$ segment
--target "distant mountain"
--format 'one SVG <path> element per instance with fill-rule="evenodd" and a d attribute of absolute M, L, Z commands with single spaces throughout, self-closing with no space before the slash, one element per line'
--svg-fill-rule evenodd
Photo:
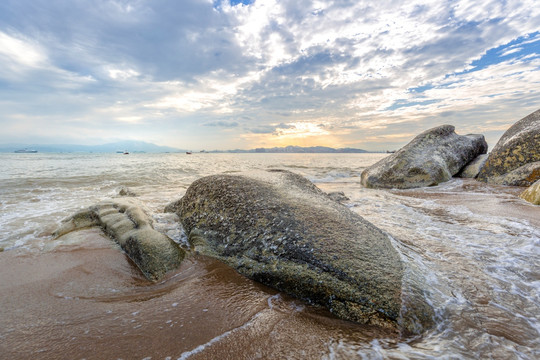
<path fill-rule="evenodd" d="M 109 143 L 101 145 L 54 144 L 49 145 L 31 144 L 16 144 L 0 145 L 0 152 L 12 152 L 23 149 L 32 150 L 36 150 L 40 153 L 73 153 L 77 152 L 92 153 L 111 153 L 127 151 L 131 153 L 143 152 L 147 153 L 186 152 L 186 150 L 157 145 L 141 141 L 120 141 L 122 142 Z M 224 150 L 204 151 L 211 153 L 367 153 L 368 151 L 362 149 L 348 148 L 335 148 L 320 146 L 307 147 L 293 146 L 285 147 L 261 148 L 246 150 L 239 149 L 233 150 Z"/>
<path fill-rule="evenodd" d="M 310 147 L 290 146 L 285 147 L 263 148 L 259 148 L 248 150 L 244 150 L 236 149 L 238 150 L 218 151 L 212 151 L 215 152 L 242 153 L 367 153 L 368 151 L 362 149 L 348 148 L 339 148 L 337 149 L 329 147 L 319 146 Z"/>
<path fill-rule="evenodd" d="M 21 149 L 36 150 L 41 153 L 69 153 L 76 152 L 99 153 L 112 153 L 120 151 L 127 151 L 133 153 L 141 152 L 152 153 L 177 152 L 184 152 L 185 150 L 178 149 L 170 147 L 156 145 L 154 144 L 141 141 L 122 141 L 118 142 L 99 145 L 88 145 L 66 144 L 52 144 L 48 145 L 32 144 L 18 144 L 0 145 L 0 152 L 13 152 Z"/>

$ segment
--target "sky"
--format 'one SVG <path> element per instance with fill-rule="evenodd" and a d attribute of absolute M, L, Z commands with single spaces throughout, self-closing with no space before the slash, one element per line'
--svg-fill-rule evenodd
<path fill-rule="evenodd" d="M 16 143 L 35 144 L 67 143 L 93 145 L 122 140 L 139 140 L 185 149 L 245 149 L 291 145 L 349 147 L 378 151 L 398 149 L 424 130 L 443 124 L 455 125 L 457 134 L 483 133 L 491 148 L 506 129 L 521 118 L 540 108 L 540 8 L 535 0 L 390 0 L 386 1 L 340 0 L 327 1 L 283 0 L 4 0 L 0 1 L 0 144 Z"/>

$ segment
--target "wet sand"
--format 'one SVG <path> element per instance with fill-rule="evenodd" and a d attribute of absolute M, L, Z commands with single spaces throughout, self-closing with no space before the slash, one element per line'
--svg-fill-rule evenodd
<path fill-rule="evenodd" d="M 32 253 L 13 250 L 0 253 L 0 357 L 6 359 L 140 359 L 191 358 L 195 359 L 320 358 L 327 354 L 329 345 L 339 339 L 348 339 L 353 342 L 368 343 L 375 338 L 392 338 L 394 334 L 336 319 L 327 312 L 286 296 L 241 276 L 220 262 L 201 256 L 190 256 L 178 270 L 159 283 L 149 283 L 123 253 L 97 229 L 90 229 L 76 234 L 85 238 L 84 244 L 73 243 L 60 246 L 46 252 Z"/>

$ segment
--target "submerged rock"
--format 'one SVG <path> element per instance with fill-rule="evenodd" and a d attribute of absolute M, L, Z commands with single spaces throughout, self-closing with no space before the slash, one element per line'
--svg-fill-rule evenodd
<path fill-rule="evenodd" d="M 65 219 L 55 233 L 56 238 L 73 231 L 93 226 L 99 226 L 110 236 L 115 240 L 149 280 L 156 281 L 160 279 L 169 271 L 177 268 L 183 260 L 185 253 L 176 243 L 166 236 L 153 229 L 152 221 L 136 202 L 130 199 L 117 199 L 109 201 L 104 201 L 79 212 Z"/>
<path fill-rule="evenodd" d="M 266 172 L 245 173 L 241 175 L 218 175 L 205 177 L 194 182 L 180 201 L 171 205 L 169 209 L 176 209 L 191 243 L 197 251 L 221 260 L 234 268 L 243 275 L 294 296 L 326 307 L 338 317 L 362 323 L 378 325 L 415 333 L 432 325 L 433 311 L 419 291 L 405 294 L 402 288 L 404 265 L 388 235 L 344 206 L 333 200 L 305 178 L 287 171 L 273 170 Z M 402 308 L 407 309 L 403 318 Z"/>
<path fill-rule="evenodd" d="M 535 205 L 540 205 L 540 180 L 539 180 L 525 190 L 520 196 L 523 199 Z"/>
<path fill-rule="evenodd" d="M 118 191 L 118 196 L 125 197 L 136 197 L 137 195 L 136 193 L 132 191 L 128 188 L 124 186 L 121 186 Z"/>
<path fill-rule="evenodd" d="M 540 110 L 537 110 L 517 122 L 506 131 L 489 154 L 487 161 L 478 176 L 478 180 L 490 183 L 500 183 L 502 177 L 519 168 L 527 164 L 535 162 L 540 162 Z"/>
<path fill-rule="evenodd" d="M 335 201 L 341 203 L 350 200 L 342 191 L 333 191 L 335 192 L 331 192 L 327 193 L 327 196 L 331 199 Z"/>
<path fill-rule="evenodd" d="M 361 176 L 361 182 L 365 187 L 374 188 L 395 188 L 402 189 L 432 186 L 447 181 L 478 155 L 487 153 L 487 144 L 483 135 L 469 135 L 461 136 L 456 134 L 454 126 L 448 125 L 443 125 L 424 132 L 416 137 L 408 144 L 396 152 L 364 170 Z"/>
<path fill-rule="evenodd" d="M 476 178 L 487 160 L 488 156 L 487 154 L 484 154 L 477 156 L 474 160 L 469 163 L 457 174 L 456 175 L 457 177 L 466 178 Z"/>

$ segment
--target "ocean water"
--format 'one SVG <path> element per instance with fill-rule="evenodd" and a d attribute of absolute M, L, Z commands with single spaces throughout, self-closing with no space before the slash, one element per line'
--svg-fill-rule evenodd
<path fill-rule="evenodd" d="M 252 359 L 256 358 L 321 359 L 540 359 L 540 209 L 519 199 L 520 188 L 487 185 L 466 179 L 455 179 L 435 187 L 412 190 L 376 190 L 363 188 L 359 181 L 362 170 L 385 156 L 380 154 L 37 154 L 0 154 L 0 251 L 0 358 L 57 359 L 93 358 L 160 359 Z M 348 198 L 345 205 L 391 235 L 410 273 L 420 275 L 437 315 L 436 327 L 415 338 L 401 338 L 377 328 L 362 326 L 333 318 L 329 313 L 245 278 L 219 262 L 199 255 L 190 256 L 176 272 L 157 284 L 148 283 L 113 242 L 96 229 L 89 229 L 67 241 L 54 240 L 51 235 L 63 218 L 94 203 L 113 197 L 124 187 L 132 191 L 153 219 L 155 228 L 181 244 L 187 240 L 175 214 L 162 213 L 168 203 L 181 197 L 194 180 L 211 174 L 275 168 L 286 169 L 307 177 L 324 191 L 343 191 Z"/>

